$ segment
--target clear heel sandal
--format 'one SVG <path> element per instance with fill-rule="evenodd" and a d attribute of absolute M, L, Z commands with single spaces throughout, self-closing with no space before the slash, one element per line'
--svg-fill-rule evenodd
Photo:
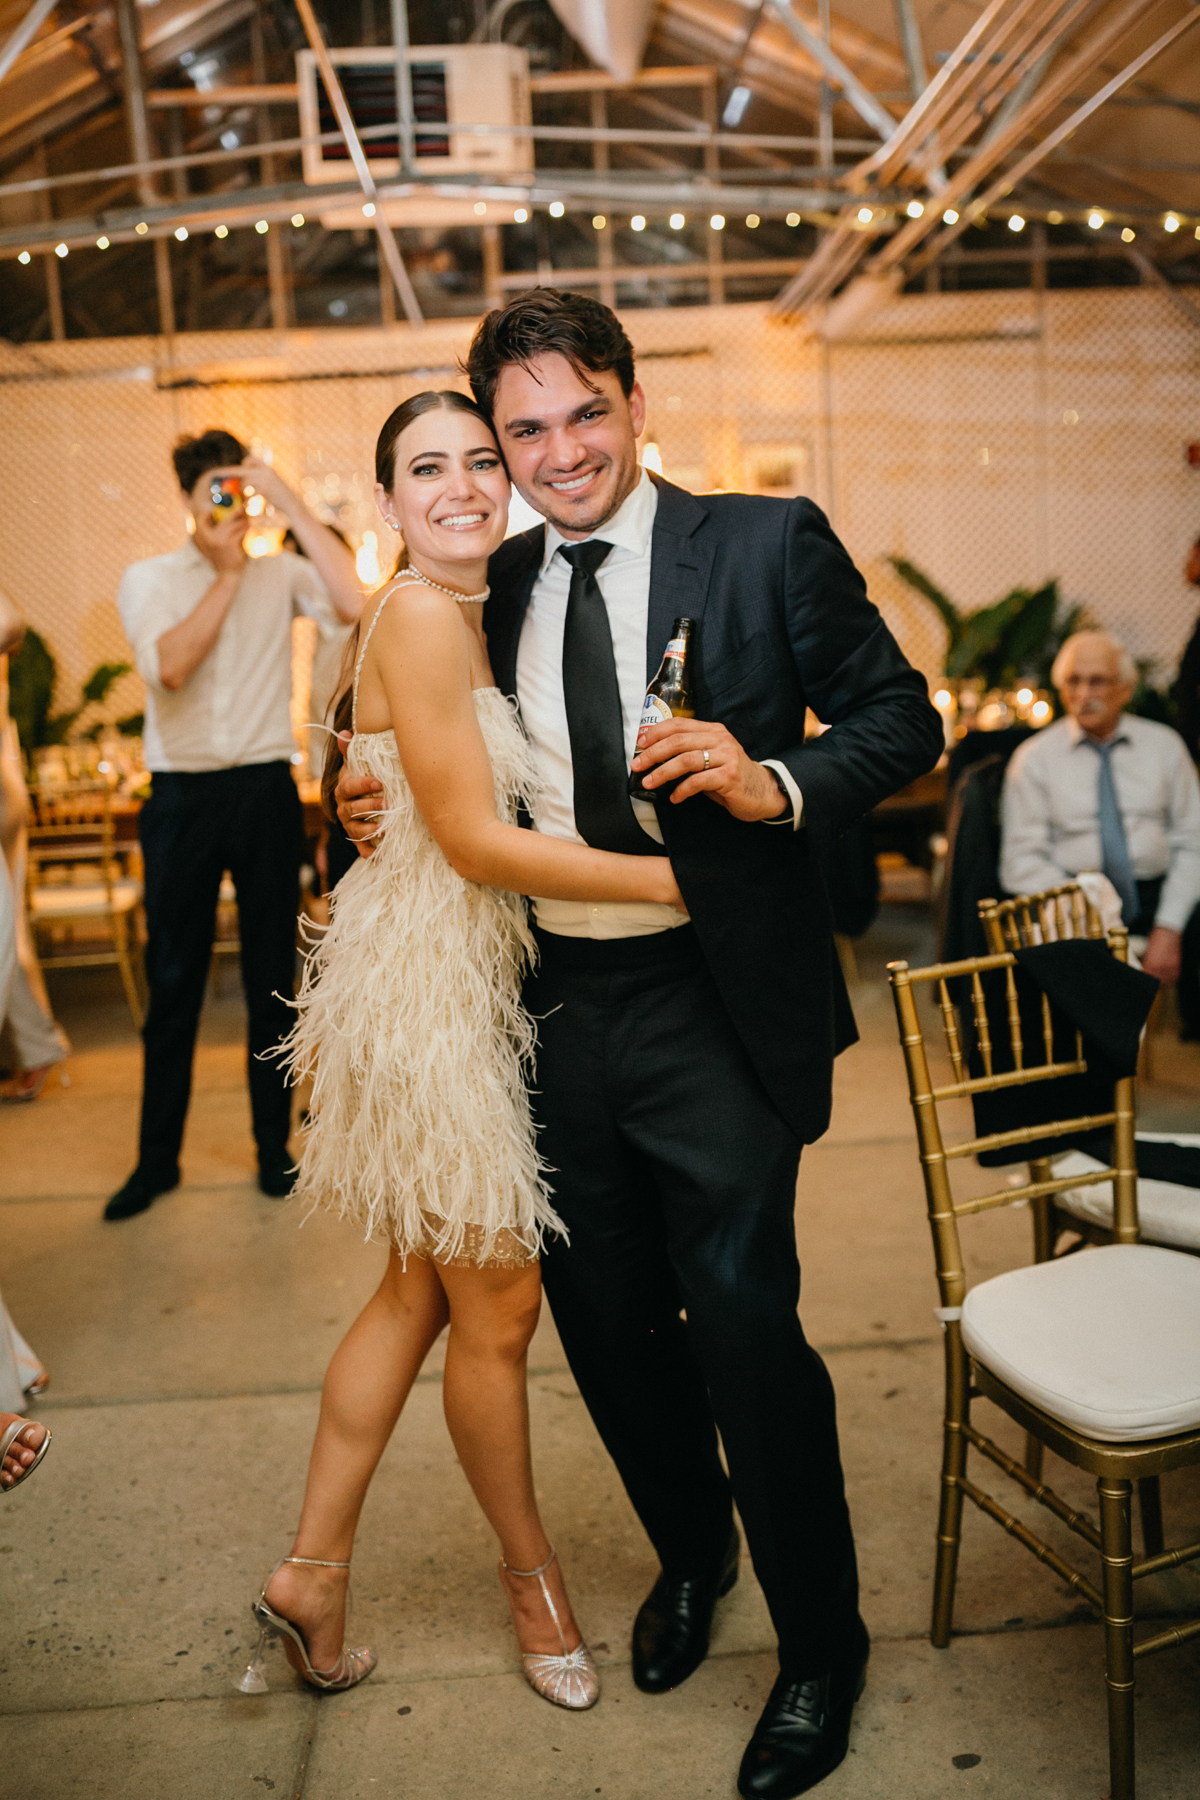
<path fill-rule="evenodd" d="M 556 1553 L 552 1548 L 550 1555 L 540 1567 L 529 1571 L 516 1570 L 502 1560 L 500 1567 L 509 1575 L 524 1579 L 537 1579 L 545 1602 L 558 1633 L 562 1651 L 560 1655 L 526 1652 L 522 1656 L 524 1677 L 534 1691 L 551 1703 L 570 1710 L 586 1710 L 595 1705 L 600 1695 L 599 1676 L 589 1649 L 583 1641 L 573 1650 L 568 1652 L 561 1620 L 545 1578 L 545 1573 L 556 1560 Z"/>
<path fill-rule="evenodd" d="M 350 1563 L 287 1556 L 276 1564 L 252 1607 L 252 1615 L 259 1628 L 259 1638 L 249 1665 L 233 1683 L 235 1690 L 245 1694 L 260 1694 L 269 1691 L 264 1669 L 265 1651 L 271 1642 L 288 1639 L 298 1651 L 302 1662 L 301 1677 L 311 1686 L 322 1691 L 343 1691 L 363 1681 L 375 1668 L 377 1659 L 369 1648 L 343 1648 L 334 1667 L 326 1671 L 317 1670 L 312 1663 L 304 1636 L 299 1628 L 273 1609 L 266 1600 L 266 1591 L 278 1570 L 286 1564 L 327 1568 L 349 1568 Z"/>

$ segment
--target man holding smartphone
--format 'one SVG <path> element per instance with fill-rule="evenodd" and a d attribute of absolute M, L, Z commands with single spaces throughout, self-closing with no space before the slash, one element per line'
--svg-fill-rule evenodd
<path fill-rule="evenodd" d="M 242 976 L 248 1011 L 248 1074 L 260 1189 L 278 1198 L 290 1191 L 290 1094 L 278 1062 L 262 1060 L 289 1030 L 303 818 L 290 764 L 295 747 L 290 718 L 293 616 L 312 616 L 326 636 L 357 620 L 363 597 L 352 554 L 334 532 L 320 523 L 269 466 L 249 458 L 229 432 L 212 430 L 178 441 L 172 459 L 193 527 L 183 548 L 130 566 L 121 580 L 117 603 L 146 690 L 145 755 L 153 786 L 139 823 L 145 867 L 149 1008 L 144 1030 L 144 1073 L 138 1166 L 105 1208 L 109 1221 L 132 1217 L 180 1182 L 179 1157 L 190 1094 L 194 1043 L 210 960 L 220 882 L 228 869 L 237 892 Z M 305 554 L 246 557 L 246 496 L 256 493 L 286 519 Z"/>

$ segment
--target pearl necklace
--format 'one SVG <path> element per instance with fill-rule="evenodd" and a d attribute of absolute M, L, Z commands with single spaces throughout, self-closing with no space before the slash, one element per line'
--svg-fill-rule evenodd
<path fill-rule="evenodd" d="M 438 582 L 425 574 L 413 565 L 398 572 L 397 580 L 409 573 L 422 582 L 448 595 L 460 604 L 486 601 L 490 595 L 490 587 L 486 586 L 481 592 L 473 594 L 463 594 Z"/>

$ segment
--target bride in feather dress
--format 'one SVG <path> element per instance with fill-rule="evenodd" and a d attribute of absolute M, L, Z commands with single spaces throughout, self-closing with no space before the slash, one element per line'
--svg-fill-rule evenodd
<path fill-rule="evenodd" d="M 256 1657 L 237 1685 L 245 1692 L 263 1691 L 262 1648 L 274 1636 L 310 1686 L 341 1690 L 365 1678 L 376 1664 L 372 1651 L 343 1643 L 351 1545 L 368 1485 L 427 1352 L 448 1323 L 443 1406 L 456 1453 L 501 1547 L 500 1571 L 529 1683 L 552 1703 L 578 1710 L 596 1703 L 600 1686 L 533 1496 L 525 1373 L 526 1351 L 540 1311 L 539 1249 L 544 1233 L 562 1230 L 536 1147 L 522 1071 L 535 1032 L 519 1001 L 521 972 L 533 949 L 522 896 L 681 902 L 667 859 L 616 855 L 519 828 L 516 810 L 537 796 L 531 755 L 513 706 L 494 684 L 483 629 L 487 560 L 504 537 L 511 490 L 489 422 L 471 398 L 451 391 L 415 395 L 386 421 L 376 447 L 377 504 L 406 544 L 405 564 L 364 610 L 355 645 L 354 674 L 334 721 L 354 730 L 347 760 L 383 783 L 379 849 L 344 875 L 333 895 L 330 926 L 309 967 L 287 1051 L 294 1073 L 311 1075 L 314 1093 L 296 1193 L 349 1219 L 390 1250 L 383 1281 L 336 1351 L 327 1372 L 298 1534 L 252 1606 L 261 1631 Z M 327 794 L 338 776 L 336 750 L 325 773 Z"/>

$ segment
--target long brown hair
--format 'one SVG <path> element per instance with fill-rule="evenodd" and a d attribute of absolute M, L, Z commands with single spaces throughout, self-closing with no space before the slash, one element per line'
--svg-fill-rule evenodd
<path fill-rule="evenodd" d="M 425 390 L 407 399 L 390 414 L 380 431 L 375 450 L 375 473 L 377 483 L 390 493 L 395 483 L 396 446 L 401 435 L 418 417 L 435 410 L 459 411 L 475 415 L 492 434 L 493 427 L 487 413 L 473 398 L 456 390 Z M 361 619 L 348 642 L 339 681 L 340 691 L 333 709 L 332 728 L 335 733 L 352 730 L 353 692 L 353 673 L 357 660 L 362 624 Z M 322 805 L 327 817 L 333 819 L 337 813 L 333 797 L 344 759 L 341 745 L 336 735 L 329 737 L 321 780 Z M 403 544 L 388 582 L 409 565 L 408 547 Z"/>

